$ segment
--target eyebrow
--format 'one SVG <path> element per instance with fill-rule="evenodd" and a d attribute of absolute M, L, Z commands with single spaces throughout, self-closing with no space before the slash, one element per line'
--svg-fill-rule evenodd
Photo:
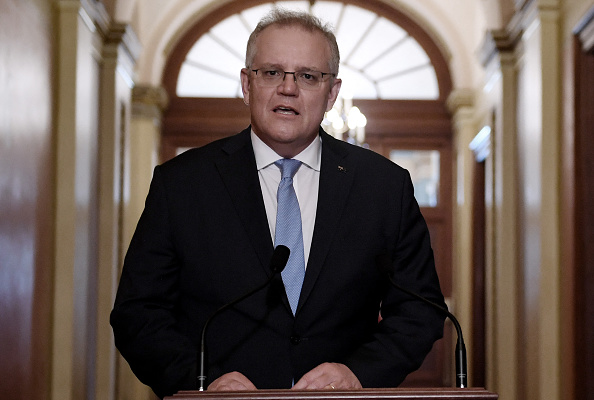
<path fill-rule="evenodd" d="M 279 64 L 263 64 L 257 69 L 273 69 L 285 71 L 285 67 Z M 313 72 L 321 72 L 320 70 L 316 68 L 308 67 L 302 66 L 304 67 L 299 67 L 294 70 L 294 72 L 310 71 Z"/>

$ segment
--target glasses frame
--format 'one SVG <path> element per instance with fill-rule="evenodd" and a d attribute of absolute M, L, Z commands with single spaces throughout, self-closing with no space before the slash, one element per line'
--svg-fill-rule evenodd
<path fill-rule="evenodd" d="M 293 72 L 267 67 L 262 67 L 264 68 L 251 69 L 258 77 L 258 71 L 273 70 L 280 73 L 281 72 L 283 73 L 282 80 L 279 80 L 278 84 L 270 85 L 264 85 L 270 87 L 276 87 L 282 84 L 285 80 L 287 74 L 292 74 L 294 79 L 295 84 L 300 88 L 306 90 L 316 90 L 320 88 L 322 83 L 325 82 L 324 77 L 327 76 L 336 77 L 335 73 L 328 73 L 317 71 L 291 71 Z M 301 73 L 311 73 L 313 72 L 317 72 L 321 74 L 321 78 L 317 86 L 305 86 L 298 81 L 296 74 Z M 260 79 L 265 83 L 264 77 Z"/>

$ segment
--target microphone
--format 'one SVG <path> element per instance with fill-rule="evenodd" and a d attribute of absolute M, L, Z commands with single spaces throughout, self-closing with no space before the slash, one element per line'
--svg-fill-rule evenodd
<path fill-rule="evenodd" d="M 445 314 L 453 323 L 457 332 L 457 342 L 455 352 L 456 356 L 456 387 L 461 388 L 467 388 L 467 366 L 466 349 L 460 324 L 454 315 L 445 308 L 401 286 L 394 281 L 392 274 L 391 262 L 389 256 L 385 253 L 378 256 L 376 259 L 377 266 L 379 270 L 387 274 L 390 282 L 397 289 L 430 305 Z"/>
<path fill-rule="evenodd" d="M 269 285 L 270 283 L 277 274 L 282 272 L 286 265 L 289 257 L 290 252 L 289 248 L 283 245 L 278 245 L 274 250 L 270 263 L 270 268 L 272 273 L 268 279 L 261 285 L 217 309 L 206 321 L 203 327 L 201 337 L 201 346 L 199 360 L 199 373 L 197 377 L 199 391 L 204 391 L 205 382 L 207 378 L 206 373 L 206 351 L 205 340 L 207 328 L 211 321 L 222 312 L 250 296 Z"/>

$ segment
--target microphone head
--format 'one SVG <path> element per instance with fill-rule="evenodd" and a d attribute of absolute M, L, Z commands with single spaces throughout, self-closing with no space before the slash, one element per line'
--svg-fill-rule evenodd
<path fill-rule="evenodd" d="M 290 253 L 290 249 L 286 246 L 282 245 L 278 245 L 274 250 L 270 263 L 270 267 L 273 273 L 279 273 L 283 271 L 288 261 Z"/>

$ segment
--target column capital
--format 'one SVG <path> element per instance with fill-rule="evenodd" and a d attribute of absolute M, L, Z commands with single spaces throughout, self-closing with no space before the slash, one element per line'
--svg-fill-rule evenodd
<path fill-rule="evenodd" d="M 491 30 L 487 31 L 478 52 L 480 61 L 483 67 L 487 68 L 490 63 L 499 56 L 504 53 L 511 54 L 515 53 L 517 47 L 520 42 L 522 30 L 520 29 L 518 24 L 514 24 L 512 30 L 506 28 L 506 29 Z"/>
<path fill-rule="evenodd" d="M 169 101 L 166 90 L 162 86 L 140 85 L 136 85 L 132 90 L 133 115 L 136 117 L 145 117 L 161 119 L 162 111 L 166 109 Z"/>
<path fill-rule="evenodd" d="M 141 52 L 141 45 L 139 40 L 131 26 L 129 24 L 112 21 L 109 26 L 109 27 L 104 33 L 104 40 L 105 48 L 108 52 L 110 48 L 116 49 L 121 48 L 134 64 L 139 57 Z M 113 54 L 117 56 L 117 53 Z"/>
<path fill-rule="evenodd" d="M 467 88 L 460 88 L 452 91 L 446 100 L 446 104 L 450 113 L 455 114 L 460 110 L 464 108 L 469 108 L 474 106 L 475 101 L 474 90 Z"/>

